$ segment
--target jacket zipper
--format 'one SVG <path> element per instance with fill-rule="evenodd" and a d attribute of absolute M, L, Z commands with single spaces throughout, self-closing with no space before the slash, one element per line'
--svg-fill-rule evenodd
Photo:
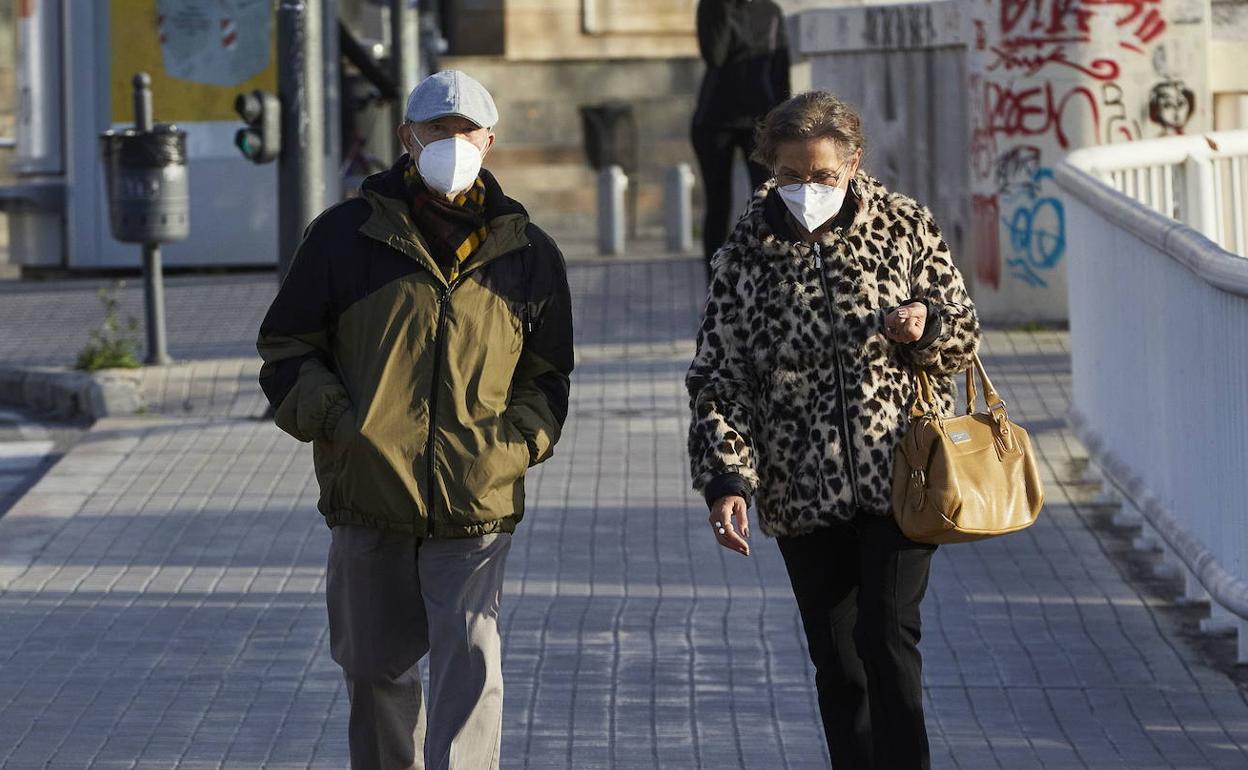
<path fill-rule="evenodd" d="M 855 513 L 861 508 L 857 484 L 856 459 L 846 407 L 847 396 L 840 356 L 840 344 L 833 306 L 833 299 L 823 267 L 820 244 L 816 242 L 813 246 L 816 267 L 825 296 L 828 309 L 828 316 L 832 333 L 834 349 L 834 369 L 841 402 L 840 405 L 841 425 L 846 454 L 849 465 L 849 479 Z"/>
<path fill-rule="evenodd" d="M 429 421 L 427 443 L 427 472 L 429 495 L 427 530 L 427 537 L 434 538 L 434 508 L 436 497 L 436 462 L 435 458 L 436 424 L 440 373 L 442 365 L 445 329 L 451 292 L 465 279 L 466 275 L 461 275 L 440 290 L 438 297 L 438 318 L 434 342 L 434 355 L 429 402 Z M 533 324 L 526 305 L 524 323 L 526 331 L 531 333 Z M 521 250 L 517 249 L 499 256 L 499 259 Z M 528 249 L 528 245 L 521 248 Z"/>
<path fill-rule="evenodd" d="M 429 497 L 427 528 L 427 537 L 434 537 L 435 504 L 437 499 L 436 490 L 435 446 L 436 438 L 436 426 L 440 372 L 442 363 L 447 313 L 451 292 L 459 281 L 455 281 L 443 288 L 438 298 L 438 318 L 434 343 L 434 358 L 431 376 L 431 385 L 429 402 L 429 419 L 427 443 L 427 466 Z"/>

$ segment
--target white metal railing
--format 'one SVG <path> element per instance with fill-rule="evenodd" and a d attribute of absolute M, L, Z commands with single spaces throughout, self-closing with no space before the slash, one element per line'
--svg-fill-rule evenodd
<path fill-rule="evenodd" d="M 1073 383 L 1070 422 L 1105 479 L 1120 492 L 1129 518 L 1137 514 L 1148 536 L 1160 540 L 1168 560 L 1181 568 L 1188 598 L 1211 600 L 1211 621 L 1237 628 L 1239 659 L 1248 663 L 1248 260 L 1232 254 L 1190 226 L 1156 210 L 1180 211 L 1192 219 L 1207 197 L 1190 196 L 1194 149 L 1202 136 L 1073 152 L 1055 175 L 1065 194 Z M 1239 196 L 1240 215 L 1228 218 L 1243 245 L 1243 181 L 1218 188 L 1204 180 L 1204 194 Z M 1215 134 L 1210 154 L 1226 154 L 1228 134 Z M 1182 153 L 1183 175 L 1152 170 L 1174 167 Z M 1241 175 L 1243 161 L 1227 167 Z M 1248 132 L 1235 132 L 1242 148 Z"/>
<path fill-rule="evenodd" d="M 1125 143 L 1076 151 L 1070 158 L 1071 162 L 1125 195 L 1166 216 L 1184 222 L 1225 249 L 1241 256 L 1248 256 L 1248 231 L 1245 220 L 1248 179 L 1248 129 Z"/>

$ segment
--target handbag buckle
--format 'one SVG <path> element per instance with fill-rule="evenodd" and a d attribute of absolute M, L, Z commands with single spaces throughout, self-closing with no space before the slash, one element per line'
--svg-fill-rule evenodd
<path fill-rule="evenodd" d="M 913 469 L 910 474 L 911 483 L 915 483 L 919 486 L 926 486 L 926 475 L 924 470 L 920 469 Z"/>

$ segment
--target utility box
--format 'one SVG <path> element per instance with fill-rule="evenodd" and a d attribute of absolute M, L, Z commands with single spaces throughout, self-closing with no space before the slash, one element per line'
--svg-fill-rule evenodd
<path fill-rule="evenodd" d="M 148 133 L 132 129 L 105 132 L 100 138 L 109 207 L 109 219 L 113 237 L 125 243 L 166 243 L 185 239 L 189 234 L 190 202 L 185 132 L 167 124 L 159 124 Z"/>

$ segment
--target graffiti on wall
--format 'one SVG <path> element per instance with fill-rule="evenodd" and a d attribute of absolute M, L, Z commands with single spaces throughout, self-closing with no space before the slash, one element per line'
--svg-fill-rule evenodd
<path fill-rule="evenodd" d="M 1148 111 L 1150 121 L 1160 126 L 1168 133 L 1182 134 L 1185 127 L 1190 120 L 1195 110 L 1196 98 L 1194 91 L 1186 86 L 1182 80 L 1168 79 L 1153 86 L 1149 94 Z"/>
<path fill-rule="evenodd" d="M 928 45 L 937 38 L 932 9 L 928 4 L 914 6 L 892 6 L 872 7 L 866 8 L 865 19 L 864 41 L 870 45 L 888 49 L 922 47 Z"/>
<path fill-rule="evenodd" d="M 1135 140 L 1162 132 L 1181 133 L 1195 112 L 1195 93 L 1165 68 L 1164 39 L 1169 27 L 1161 0 L 982 0 L 973 22 L 975 49 L 969 83 L 973 102 L 971 135 L 972 207 L 976 275 L 980 282 L 998 289 L 1006 277 L 1038 289 L 1047 288 L 1066 251 L 1065 212 L 1053 181 L 1052 168 L 1067 151 L 1086 144 Z M 1144 105 L 1138 77 L 1131 75 L 1151 52 L 1158 79 Z"/>
<path fill-rule="evenodd" d="M 981 100 L 978 111 L 983 121 L 978 131 L 992 135 L 1013 138 L 1021 137 L 1052 136 L 1063 149 L 1071 147 L 1070 135 L 1085 124 L 1092 127 L 1099 125 L 1099 106 L 1097 97 L 1091 89 L 1083 85 L 1063 86 L 1048 82 L 1037 84 L 1013 85 L 987 81 L 980 90 Z"/>
<path fill-rule="evenodd" d="M 1127 108 L 1122 87 L 1116 82 L 1104 83 L 1101 88 L 1101 100 L 1104 108 L 1103 142 L 1112 143 L 1116 141 L 1132 141 L 1140 139 L 1143 135 L 1139 121 L 1131 117 Z"/>
<path fill-rule="evenodd" d="M 1063 203 L 1053 192 L 1053 171 L 1046 167 L 1040 167 L 1011 187 L 1008 194 L 1002 192 L 999 203 L 1007 213 L 1000 219 L 1008 234 L 1009 249 L 1003 256 L 1012 276 L 1031 286 L 1045 289 L 1049 284 L 1046 276 L 1062 258 L 1066 247 L 1065 216 Z"/>

